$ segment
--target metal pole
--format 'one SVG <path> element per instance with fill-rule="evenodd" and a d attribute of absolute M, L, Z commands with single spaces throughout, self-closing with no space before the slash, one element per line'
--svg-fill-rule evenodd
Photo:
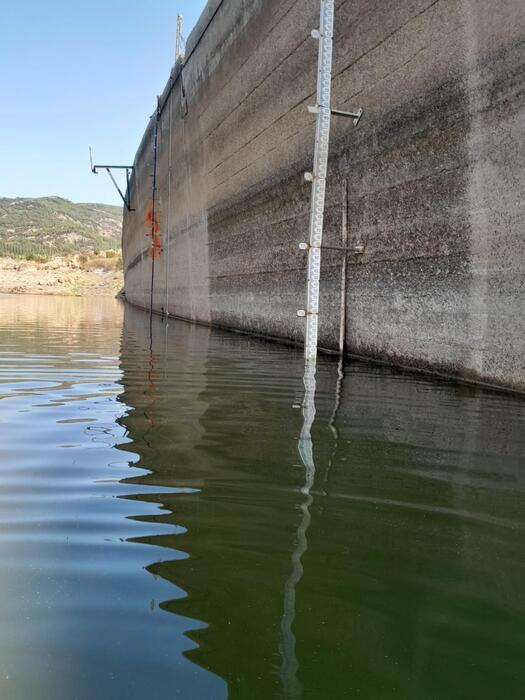
<path fill-rule="evenodd" d="M 323 233 L 325 198 L 330 135 L 332 62 L 334 11 L 334 0 L 321 0 L 320 19 L 320 29 L 311 35 L 319 40 L 318 83 L 317 90 L 317 104 L 314 110 L 317 114 L 316 135 L 313 174 L 306 173 L 306 179 L 312 182 L 310 229 L 308 256 L 308 271 L 306 317 L 305 356 L 306 361 L 315 362 L 317 357 L 321 256 L 321 249 Z"/>
<path fill-rule="evenodd" d="M 128 203 L 126 198 L 122 192 L 115 179 L 111 172 L 110 168 L 106 167 L 107 172 L 113 183 L 126 207 L 129 209 Z"/>
<path fill-rule="evenodd" d="M 348 258 L 346 253 L 342 256 L 341 279 L 340 323 L 339 352 L 342 358 L 345 352 L 346 336 L 346 289 L 347 267 Z M 341 242 L 342 248 L 346 251 L 348 243 L 348 184 L 346 178 L 343 183 L 342 190 L 343 203 L 342 210 L 342 231 Z"/>
<path fill-rule="evenodd" d="M 168 160 L 168 202 L 166 220 L 166 243 L 167 247 L 165 268 L 166 266 L 166 316 L 169 317 L 169 290 L 170 256 L 170 223 L 171 201 L 172 173 L 172 125 L 173 103 L 173 93 L 170 93 L 169 131 L 169 142 L 168 147 L 169 151 Z"/>
<path fill-rule="evenodd" d="M 130 191 L 130 172 L 129 168 L 126 168 L 126 200 L 127 200 L 126 204 L 129 211 L 131 211 L 130 202 L 131 204 Z"/>
<path fill-rule="evenodd" d="M 182 57 L 181 48 L 182 50 L 183 30 L 183 17 L 180 13 L 177 16 L 177 23 L 176 46 L 176 61 Z"/>

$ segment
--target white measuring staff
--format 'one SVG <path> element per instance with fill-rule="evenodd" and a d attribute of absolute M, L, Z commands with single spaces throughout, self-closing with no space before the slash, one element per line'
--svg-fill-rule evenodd
<path fill-rule="evenodd" d="M 312 183 L 310 227 L 309 243 L 300 245 L 308 250 L 307 308 L 297 313 L 301 316 L 306 316 L 305 355 L 306 360 L 315 362 L 317 355 L 321 258 L 327 171 L 329 150 L 331 111 L 331 94 L 334 6 L 334 0 L 321 0 L 320 29 L 312 32 L 314 38 L 319 40 L 319 52 L 317 98 L 317 104 L 308 110 L 317 114 L 316 132 L 313 173 L 305 173 L 305 179 Z"/>
<path fill-rule="evenodd" d="M 298 248 L 308 251 L 307 307 L 298 311 L 298 315 L 306 318 L 305 347 L 305 360 L 315 363 L 317 356 L 318 338 L 321 253 L 323 234 L 326 185 L 330 139 L 331 114 L 352 119 L 354 126 L 357 126 L 363 113 L 361 108 L 356 113 L 331 108 L 332 59 L 333 52 L 334 0 L 321 0 L 320 17 L 320 29 L 312 31 L 312 37 L 319 41 L 318 78 L 317 87 L 317 104 L 307 108 L 310 112 L 317 115 L 313 172 L 304 173 L 305 180 L 312 183 L 310 227 L 309 242 L 300 244 Z M 345 256 L 348 252 L 346 248 L 338 248 Z"/>

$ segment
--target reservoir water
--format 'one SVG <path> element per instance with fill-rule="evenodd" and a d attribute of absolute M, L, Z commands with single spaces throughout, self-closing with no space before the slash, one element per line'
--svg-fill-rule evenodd
<path fill-rule="evenodd" d="M 407 698 L 416 699 L 523 698 L 525 674 L 525 401 L 518 397 L 355 362 L 340 368 L 334 358 L 320 358 L 316 374 L 305 377 L 301 351 L 180 322 L 153 319 L 114 300 L 0 296 L 0 696 L 1 700 L 271 699 Z"/>

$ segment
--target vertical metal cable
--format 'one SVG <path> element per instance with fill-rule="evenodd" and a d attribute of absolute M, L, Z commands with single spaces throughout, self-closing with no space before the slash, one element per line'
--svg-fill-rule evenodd
<path fill-rule="evenodd" d="M 166 220 L 166 294 L 166 316 L 169 316 L 169 281 L 170 259 L 170 223 L 171 201 L 172 169 L 172 124 L 173 102 L 173 96 L 170 92 L 169 131 L 169 138 L 168 175 L 168 202 Z"/>
<path fill-rule="evenodd" d="M 346 295 L 347 291 L 346 284 L 348 259 L 347 255 L 348 239 L 348 181 L 345 179 L 342 186 L 342 233 L 341 237 L 342 255 L 341 280 L 340 299 L 340 323 L 339 346 L 339 353 L 342 358 L 345 354 L 346 342 Z"/>
<path fill-rule="evenodd" d="M 156 211 L 157 177 L 157 162 L 158 140 L 158 130 L 160 118 L 160 98 L 157 98 L 157 106 L 154 131 L 153 148 L 153 167 L 152 190 L 151 226 L 151 256 L 152 260 L 151 269 L 150 306 L 150 318 L 152 317 L 153 311 L 153 295 L 155 271 L 155 258 L 156 254 L 155 243 Z"/>

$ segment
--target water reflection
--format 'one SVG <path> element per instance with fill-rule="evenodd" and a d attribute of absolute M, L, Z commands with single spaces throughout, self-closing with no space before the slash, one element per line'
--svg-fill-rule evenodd
<path fill-rule="evenodd" d="M 301 352 L 209 329 L 153 318 L 151 340 L 148 315 L 106 300 L 0 298 L 0 613 L 0 698 L 7 700 L 79 698 L 104 700 L 167 697 L 224 699 L 384 697 L 388 698 L 521 698 L 525 674 L 523 665 L 525 617 L 525 503 L 524 451 L 525 403 L 515 398 L 353 363 L 339 368 L 331 359 L 319 358 L 316 377 L 305 375 Z"/>
<path fill-rule="evenodd" d="M 291 557 L 292 571 L 285 585 L 284 592 L 284 609 L 281 625 L 281 652 L 282 656 L 281 673 L 284 694 L 284 698 L 299 698 L 303 694 L 297 676 L 299 665 L 296 655 L 296 640 L 293 631 L 293 626 L 295 619 L 296 588 L 304 573 L 302 558 L 307 549 L 307 532 L 311 522 L 310 507 L 313 501 L 311 493 L 315 479 L 315 466 L 311 431 L 315 416 L 316 363 L 306 361 L 303 380 L 304 386 L 304 397 L 302 405 L 303 424 L 298 443 L 298 451 L 305 470 L 305 481 L 301 489 L 304 499 L 300 506 L 302 515 L 296 536 L 296 545 Z"/>
<path fill-rule="evenodd" d="M 152 487 L 148 496 L 137 489 L 135 499 L 157 504 L 158 512 L 145 517 L 154 533 L 138 541 L 166 548 L 166 555 L 147 569 L 173 584 L 178 593 L 160 603 L 163 609 L 187 620 L 187 633 L 197 646 L 184 653 L 190 661 L 226 680 L 229 698 L 266 698 L 270 697 L 341 698 L 360 691 L 369 697 L 489 697 L 503 683 L 509 698 L 519 692 L 525 618 L 523 548 L 525 517 L 523 462 L 525 411 L 520 400 L 454 384 L 438 383 L 380 368 L 349 364 L 344 374 L 333 361 L 320 359 L 316 375 L 305 374 L 302 422 L 297 408 L 302 365 L 301 354 L 273 345 L 172 321 L 168 330 L 158 319 L 153 324 L 154 373 L 144 374 L 148 318 L 127 308 L 122 349 L 123 393 L 120 399 L 133 408 L 123 420 L 132 442 L 122 448 L 140 456 L 138 465 L 149 472 L 130 481 Z M 154 494 L 154 487 L 183 487 L 184 492 Z M 172 525 L 172 533 L 155 534 L 159 524 Z M 465 666 L 476 670 L 465 677 Z"/>
<path fill-rule="evenodd" d="M 159 612 L 156 602 L 176 593 L 173 585 L 145 573 L 144 566 L 162 556 L 163 548 L 139 547 L 131 541 L 149 533 L 151 525 L 140 518 L 153 510 L 150 503 L 125 500 L 137 488 L 121 482 L 122 477 L 142 474 L 135 466 L 137 455 L 125 455 L 114 446 L 129 441 L 119 421 L 129 408 L 116 398 L 122 390 L 119 362 L 123 307 L 114 301 L 31 297 L 0 297 L 0 613 L 0 697 L 4 700 L 89 700 L 140 699 L 154 695 L 165 696 L 225 698 L 224 681 L 188 662 L 182 654 L 193 644 L 183 635 L 188 626 L 202 624 Z M 158 523 L 155 534 L 173 530 Z"/>
<path fill-rule="evenodd" d="M 159 513 L 148 517 L 148 522 L 174 525 L 174 534 L 152 535 L 139 541 L 170 548 L 174 554 L 147 567 L 152 573 L 174 583 L 185 594 L 160 602 L 162 608 L 179 616 L 204 622 L 206 626 L 193 629 L 188 625 L 187 635 L 199 645 L 186 654 L 198 666 L 209 669 L 227 681 L 231 698 L 252 688 L 252 697 L 268 697 L 279 692 L 279 630 L 283 601 L 282 587 L 289 574 L 289 550 L 294 534 L 274 538 L 274 526 L 277 521 L 294 530 L 298 463 L 296 449 L 299 424 L 297 412 L 292 412 L 290 398 L 298 388 L 294 376 L 297 356 L 273 345 L 263 346 L 255 363 L 251 351 L 259 345 L 256 340 L 235 344 L 235 336 L 211 334 L 207 328 L 172 323 L 169 330 L 156 318 L 153 325 L 153 367 L 142 382 L 136 380 L 141 368 L 138 358 L 148 354 L 145 315 L 127 308 L 122 357 L 124 391 L 119 400 L 134 408 L 122 420 L 132 441 L 121 448 L 141 457 L 135 466 L 150 470 L 148 474 L 130 479 L 128 483 L 152 486 L 178 485 L 185 493 L 142 494 L 139 490 L 133 498 L 158 504 Z M 170 360 L 159 358 L 158 350 L 165 348 L 167 336 Z M 275 375 L 275 359 L 284 362 Z"/>

